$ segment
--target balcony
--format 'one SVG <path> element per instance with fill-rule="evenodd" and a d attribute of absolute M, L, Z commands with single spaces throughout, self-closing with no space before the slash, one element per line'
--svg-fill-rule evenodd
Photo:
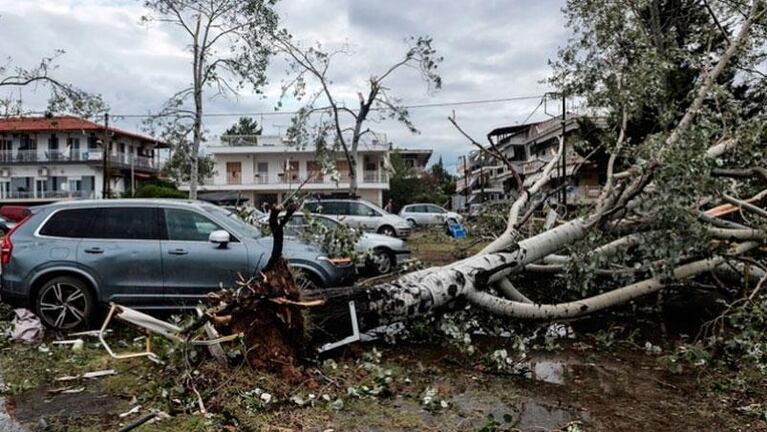
<path fill-rule="evenodd" d="M 11 164 L 40 163 L 92 162 L 97 163 L 103 161 L 103 154 L 100 150 L 88 151 L 29 150 L 22 150 L 10 151 L 0 151 L 0 163 Z M 159 170 L 160 166 L 159 162 L 153 158 L 141 156 L 132 155 L 128 153 L 118 152 L 112 154 L 109 159 L 111 163 L 122 165 L 126 167 L 132 166 L 139 169 Z"/>
<path fill-rule="evenodd" d="M 95 192 L 91 190 L 87 191 L 10 191 L 0 191 L 0 199 L 24 199 L 22 200 L 31 199 L 91 199 L 95 198 Z"/>
<path fill-rule="evenodd" d="M 251 178 L 244 178 L 239 181 L 231 181 L 232 179 L 223 178 L 223 182 L 217 182 L 213 179 L 207 179 L 201 185 L 212 187 L 246 188 L 250 187 L 256 189 L 281 188 L 285 186 L 289 188 L 294 188 L 305 183 L 305 188 L 319 187 L 336 187 L 337 183 L 328 175 L 323 175 L 318 173 L 308 174 L 292 174 L 280 173 L 276 174 L 260 173 Z M 361 185 L 379 185 L 388 183 L 388 174 L 380 171 L 364 171 L 362 176 L 358 180 Z M 350 179 L 348 173 L 339 173 L 338 182 L 339 185 L 349 184 Z"/>

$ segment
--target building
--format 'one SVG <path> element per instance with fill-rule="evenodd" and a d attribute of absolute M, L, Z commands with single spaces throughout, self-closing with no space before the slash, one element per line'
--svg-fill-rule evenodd
<path fill-rule="evenodd" d="M 230 192 L 258 207 L 265 202 L 271 203 L 280 202 L 288 195 L 300 187 L 302 191 L 323 196 L 348 196 L 349 184 L 348 163 L 342 154 L 336 154 L 336 169 L 340 177 L 336 179 L 324 174 L 313 147 L 299 146 L 280 136 L 252 135 L 221 136 L 218 144 L 207 147 L 207 152 L 213 157 L 215 164 L 215 174 L 212 178 L 203 182 L 199 188 L 202 197 L 208 192 Z M 374 140 L 359 145 L 357 168 L 358 196 L 380 205 L 384 189 L 388 189 L 388 177 L 385 169 L 389 148 L 385 141 Z"/>
<path fill-rule="evenodd" d="M 112 127 L 107 129 L 102 125 L 73 116 L 56 116 L 52 117 L 21 117 L 0 119 L 0 203 L 43 203 L 66 199 L 105 197 L 104 186 L 105 171 L 107 171 L 108 187 L 113 197 L 128 192 L 142 179 L 159 174 L 160 167 L 159 148 L 165 148 L 165 144 L 150 137 Z M 105 163 L 102 142 L 108 132 L 112 145 Z"/>
<path fill-rule="evenodd" d="M 546 121 L 498 128 L 491 131 L 487 137 L 498 150 L 502 152 L 520 176 L 524 187 L 530 187 L 541 177 L 544 167 L 557 153 L 562 132 L 562 120 L 557 117 Z M 457 193 L 463 196 L 464 207 L 489 201 L 516 198 L 517 184 L 513 174 L 504 162 L 478 150 L 475 150 L 458 160 Z M 567 199 L 569 204 L 586 203 L 598 198 L 601 190 L 600 180 L 595 163 L 585 160 L 573 150 L 573 139 L 566 139 L 565 172 Z M 572 115 L 565 121 L 565 133 L 568 138 L 579 126 L 579 117 Z M 562 167 L 560 164 L 553 177 L 555 182 L 562 178 Z M 603 119 L 590 119 L 599 125 Z"/>
<path fill-rule="evenodd" d="M 392 148 L 392 153 L 398 154 L 406 166 L 412 169 L 415 176 L 419 176 L 425 172 L 429 161 L 433 152 L 431 149 L 406 149 Z"/>

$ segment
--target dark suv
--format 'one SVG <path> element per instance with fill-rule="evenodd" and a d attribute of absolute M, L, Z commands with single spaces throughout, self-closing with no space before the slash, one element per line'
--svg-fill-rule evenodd
<path fill-rule="evenodd" d="M 98 303 L 114 302 L 147 309 L 188 307 L 222 286 L 232 286 L 239 276 L 252 276 L 266 264 L 272 247 L 272 237 L 264 237 L 258 229 L 244 222 L 228 210 L 203 202 L 175 200 L 105 200 L 60 203 L 34 208 L 31 214 L 3 238 L 0 257 L 2 270 L 0 295 L 3 301 L 30 307 L 48 326 L 65 329 L 74 328 L 86 322 Z M 284 254 L 292 267 L 300 271 L 308 282 L 319 287 L 338 286 L 350 283 L 355 275 L 353 265 L 328 259 L 318 247 L 286 239 Z"/>

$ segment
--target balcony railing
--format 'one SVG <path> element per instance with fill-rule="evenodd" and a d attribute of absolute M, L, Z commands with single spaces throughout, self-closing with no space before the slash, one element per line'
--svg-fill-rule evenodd
<path fill-rule="evenodd" d="M 250 178 L 243 178 L 238 182 L 231 182 L 227 177 L 217 183 L 214 179 L 207 179 L 201 184 L 211 186 L 238 185 L 248 186 L 251 185 L 288 185 L 297 186 L 303 183 L 314 184 L 335 185 L 336 183 L 329 175 L 304 175 L 283 173 L 275 174 L 268 174 L 262 173 Z M 360 179 L 362 184 L 383 183 L 388 182 L 388 174 L 384 172 L 370 171 L 365 171 Z M 340 173 L 339 183 L 348 183 L 350 179 L 347 173 Z"/>
<path fill-rule="evenodd" d="M 79 151 L 43 150 L 17 150 L 13 151 L 5 150 L 0 152 L 0 163 L 12 163 L 45 162 L 97 162 L 103 160 L 103 154 L 100 150 L 94 151 L 83 150 Z M 110 162 L 122 164 L 128 166 L 132 165 L 138 168 L 159 169 L 159 163 L 154 159 L 149 157 L 132 155 L 128 153 L 118 152 L 110 156 Z"/>
<path fill-rule="evenodd" d="M 9 191 L 0 191 L 0 199 L 79 199 L 90 199 L 95 198 L 95 192 L 91 190 L 89 191 Z"/>

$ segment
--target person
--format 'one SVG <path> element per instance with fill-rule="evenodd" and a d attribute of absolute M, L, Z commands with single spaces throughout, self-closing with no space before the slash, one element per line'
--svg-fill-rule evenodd
<path fill-rule="evenodd" d="M 389 213 L 393 213 L 394 209 L 393 200 L 391 199 L 389 199 L 385 207 L 384 208 L 385 211 Z"/>

